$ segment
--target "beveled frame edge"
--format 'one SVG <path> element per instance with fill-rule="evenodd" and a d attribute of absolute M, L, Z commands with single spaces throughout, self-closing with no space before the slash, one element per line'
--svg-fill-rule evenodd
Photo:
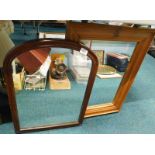
<path fill-rule="evenodd" d="M 137 44 L 133 52 L 130 62 L 118 88 L 112 103 L 103 103 L 96 105 L 88 106 L 85 114 L 85 118 L 101 115 L 117 112 L 119 112 L 128 93 L 128 92 L 132 85 L 139 69 L 146 54 L 150 44 L 154 37 L 155 33 L 155 29 L 151 29 L 135 28 L 120 26 L 104 25 L 100 24 L 88 23 L 81 23 L 67 22 L 66 40 L 67 39 L 69 39 L 78 42 L 83 39 L 89 40 L 100 40 L 117 41 L 136 42 Z"/>
<path fill-rule="evenodd" d="M 5 81 L 7 85 L 7 90 L 9 99 L 9 103 L 11 111 L 14 126 L 16 134 L 17 133 L 22 133 L 35 131 L 39 131 L 51 129 L 61 128 L 75 126 L 81 124 L 83 120 L 84 116 L 88 103 L 91 92 L 95 80 L 96 72 L 97 74 L 98 62 L 97 58 L 95 55 L 90 49 L 83 45 L 69 40 L 55 39 L 38 39 L 36 40 L 32 40 L 24 43 L 11 49 L 6 56 L 3 65 L 3 69 Z M 15 58 L 19 55 L 30 50 L 40 48 L 47 48 L 45 47 L 50 47 L 67 48 L 79 51 L 82 47 L 88 51 L 87 55 L 92 61 L 91 71 L 89 77 L 85 92 L 85 93 L 81 107 L 78 120 L 74 122 L 64 123 L 52 125 L 48 125 L 40 126 L 29 128 L 20 128 L 20 123 L 19 119 L 17 106 L 15 96 L 15 92 L 13 84 L 12 73 L 12 69 L 11 64 L 14 59 Z"/>
<path fill-rule="evenodd" d="M 118 108 L 112 103 L 105 103 L 101 104 L 97 104 L 99 105 L 95 104 L 97 105 L 88 106 L 84 117 L 87 118 L 101 115 L 108 114 L 116 112 L 119 112 Z"/>

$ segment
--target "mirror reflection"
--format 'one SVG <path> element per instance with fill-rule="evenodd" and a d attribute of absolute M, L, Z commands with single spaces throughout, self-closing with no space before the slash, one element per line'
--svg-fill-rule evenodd
<path fill-rule="evenodd" d="M 92 63 L 90 59 L 85 55 L 75 50 L 59 48 L 43 48 L 41 49 L 35 49 L 24 53 L 20 55 L 12 62 L 13 74 L 12 73 L 13 78 L 15 93 L 17 107 L 20 125 L 21 128 L 28 128 L 41 126 L 48 125 L 52 125 L 64 123 L 68 123 L 78 121 L 85 92 L 88 80 L 90 73 Z"/>
<path fill-rule="evenodd" d="M 91 95 L 89 102 L 89 105 L 93 105 L 106 103 L 110 103 L 112 102 L 114 98 L 121 81 L 130 61 L 130 59 L 132 55 L 136 45 L 136 42 L 128 42 L 110 41 L 90 40 L 81 40 L 81 42 L 82 42 L 94 52 L 98 58 L 99 64 L 98 71 Z"/>

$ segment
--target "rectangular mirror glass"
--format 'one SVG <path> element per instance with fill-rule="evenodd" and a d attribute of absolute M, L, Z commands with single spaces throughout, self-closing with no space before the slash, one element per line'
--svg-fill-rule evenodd
<path fill-rule="evenodd" d="M 136 42 L 129 42 L 111 41 L 91 40 L 81 40 L 82 44 L 83 43 L 88 47 L 95 53 L 98 58 L 99 64 L 98 70 L 92 92 L 89 102 L 89 106 L 94 105 L 111 103 L 112 102 L 114 98 L 121 81 L 130 61 L 130 59 L 132 55 L 136 45 Z"/>

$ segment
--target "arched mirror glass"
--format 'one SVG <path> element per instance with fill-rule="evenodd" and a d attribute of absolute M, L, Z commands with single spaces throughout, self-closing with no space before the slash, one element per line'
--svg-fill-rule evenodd
<path fill-rule="evenodd" d="M 16 118 L 19 122 L 14 123 L 19 123 L 19 131 L 23 131 L 47 128 L 52 128 L 70 126 L 76 125 L 82 122 L 89 97 L 94 80 L 97 69 L 97 60 L 95 56 L 86 49 L 84 47 L 77 50 L 69 48 L 53 47 L 49 47 L 43 48 L 34 48 L 31 50 L 26 51 L 20 54 L 16 54 L 11 64 L 12 72 L 11 76 L 13 81 L 13 91 L 8 93 L 14 93 L 15 104 L 12 98 L 10 99 L 12 110 L 13 116 L 14 114 L 13 108 L 17 107 L 17 118 Z M 15 125 L 17 130 L 18 130 L 18 126 Z M 90 76 L 90 72 L 92 73 Z"/>

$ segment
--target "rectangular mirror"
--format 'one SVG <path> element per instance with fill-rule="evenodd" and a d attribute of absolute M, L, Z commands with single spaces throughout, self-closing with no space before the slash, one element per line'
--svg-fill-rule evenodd
<path fill-rule="evenodd" d="M 95 55 L 97 55 L 99 63 L 98 71 L 96 77 L 92 92 L 89 102 L 89 106 L 94 105 L 105 104 L 110 103 L 112 102 L 119 87 L 121 81 L 127 68 L 134 50 L 136 46 L 136 42 L 128 42 L 112 41 L 92 40 L 81 40 L 82 44 L 83 43 L 93 51 Z"/>
<path fill-rule="evenodd" d="M 103 77 L 111 75 L 99 75 L 97 74 L 91 97 L 85 115 L 86 118 L 89 117 L 111 113 L 115 112 L 119 112 L 124 101 L 132 84 L 141 65 L 145 55 L 154 37 L 155 30 L 151 29 L 138 28 L 134 28 L 122 26 L 116 26 L 100 24 L 90 23 L 84 23 L 68 22 L 67 25 L 66 39 L 78 42 L 84 42 L 82 43 L 96 52 L 98 57 L 99 62 L 101 65 L 107 65 L 114 68 L 113 69 L 106 66 L 101 67 L 98 71 L 103 72 L 103 67 L 104 67 L 104 73 L 110 70 L 111 72 L 115 70 L 119 77 L 117 78 L 113 78 L 103 79 Z M 121 61 L 122 63 L 121 56 L 126 62 L 125 67 L 121 66 Z M 104 51 L 104 57 L 102 58 L 102 52 L 100 51 Z"/>

